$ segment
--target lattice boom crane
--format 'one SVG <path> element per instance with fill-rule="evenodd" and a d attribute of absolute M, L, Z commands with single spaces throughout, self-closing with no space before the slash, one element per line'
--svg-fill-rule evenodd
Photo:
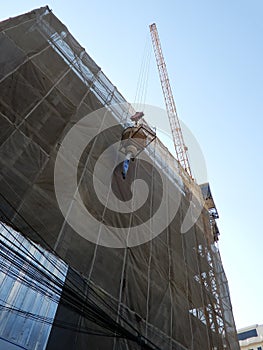
<path fill-rule="evenodd" d="M 170 124 L 174 145 L 178 161 L 188 174 L 192 177 L 192 175 L 188 156 L 187 151 L 188 150 L 184 143 L 183 136 L 173 96 L 169 80 L 166 66 L 162 51 L 159 37 L 156 24 L 154 23 L 150 25 L 150 31 L 156 60 L 163 92 L 168 116 Z"/>

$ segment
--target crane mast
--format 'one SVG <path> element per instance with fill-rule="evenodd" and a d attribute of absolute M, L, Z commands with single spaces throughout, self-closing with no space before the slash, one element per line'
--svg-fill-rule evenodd
<path fill-rule="evenodd" d="M 191 178 L 192 175 L 186 147 L 183 138 L 183 136 L 178 116 L 175 103 L 172 92 L 169 80 L 166 66 L 162 51 L 159 37 L 156 24 L 154 23 L 150 25 L 150 30 L 152 42 L 156 60 L 163 93 L 164 97 L 171 130 L 175 149 L 178 161 L 188 174 Z"/>

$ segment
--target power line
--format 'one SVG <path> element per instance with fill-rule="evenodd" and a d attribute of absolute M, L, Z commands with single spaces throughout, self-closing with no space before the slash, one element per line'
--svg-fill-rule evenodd
<path fill-rule="evenodd" d="M 2 264 L 1 270 L 12 278 L 17 279 L 22 283 L 51 299 L 53 302 L 60 303 L 102 328 L 112 332 L 112 336 L 129 339 L 139 344 L 146 349 L 159 349 L 155 344 L 145 337 L 126 319 L 120 314 L 120 318 L 124 326 L 114 320 L 109 314 L 117 311 L 101 297 L 88 282 L 88 296 L 85 296 L 86 300 L 83 299 L 83 292 L 77 285 L 70 281 L 71 286 L 67 285 L 53 273 L 46 269 L 44 265 L 39 263 L 26 247 L 23 247 L 23 254 L 19 252 L 20 246 L 9 240 L 9 244 L 13 244 L 15 248 L 11 248 L 8 244 L 3 242 L 1 255 L 6 259 L 9 264 Z M 29 225 L 22 215 L 13 208 L 17 213 L 34 231 L 38 236 L 39 233 Z M 41 249 L 34 245 L 37 250 L 49 260 Z M 97 305 L 101 302 L 106 308 L 106 311 Z M 6 214 L 1 210 L 9 223 L 10 221 Z M 1 194 L 10 206 L 12 204 Z M 21 271 L 25 273 L 17 274 L 17 271 Z M 60 300 L 60 295 L 62 288 L 63 292 Z M 12 269 L 10 271 L 10 265 L 13 265 Z M 48 288 L 49 294 L 44 287 Z M 24 316 L 29 314 L 25 311 Z M 63 270 L 59 272 L 63 275 Z M 35 315 L 36 319 L 40 315 Z M 54 265 L 54 261 L 50 262 Z M 10 254 L 7 253 L 9 249 Z"/>

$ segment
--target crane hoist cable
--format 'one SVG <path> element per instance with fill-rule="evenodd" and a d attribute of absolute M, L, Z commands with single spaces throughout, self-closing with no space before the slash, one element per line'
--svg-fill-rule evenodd
<path fill-rule="evenodd" d="M 151 54 L 150 43 L 147 34 L 147 37 L 145 43 L 141 65 L 137 84 L 135 97 L 134 102 L 136 104 L 142 105 L 142 107 L 145 103 L 147 92 L 148 86 L 149 72 L 150 68 Z"/>

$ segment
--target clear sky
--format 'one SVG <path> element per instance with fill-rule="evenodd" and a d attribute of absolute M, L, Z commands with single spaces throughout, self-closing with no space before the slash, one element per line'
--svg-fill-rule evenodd
<path fill-rule="evenodd" d="M 156 21 L 179 115 L 198 140 L 205 156 L 208 172 L 208 177 L 220 217 L 218 224 L 221 233 L 219 245 L 224 266 L 229 283 L 234 314 L 237 328 L 263 322 L 263 301 L 262 254 L 263 238 L 261 218 L 263 192 L 261 183 L 263 170 L 262 159 L 263 143 L 262 139 L 263 125 L 263 71 L 262 67 L 263 59 L 263 0 L 187 0 L 183 0 L 83 1 L 51 0 L 47 3 L 37 0 L 1 1 L 0 19 L 5 19 L 28 11 L 41 6 L 48 5 L 59 19 L 64 23 L 75 37 L 129 102 L 134 102 L 137 84 L 146 40 L 150 41 L 148 25 Z M 153 55 L 152 56 L 146 103 L 164 107 L 163 97 Z"/>

